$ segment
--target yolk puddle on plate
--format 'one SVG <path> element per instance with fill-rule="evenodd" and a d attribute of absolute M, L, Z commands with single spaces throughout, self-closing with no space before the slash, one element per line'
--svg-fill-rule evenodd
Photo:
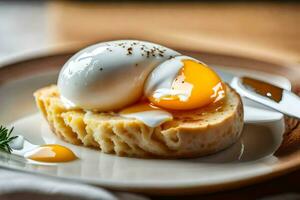
<path fill-rule="evenodd" d="M 60 145 L 52 144 L 46 144 L 48 145 L 43 145 L 38 147 L 27 153 L 26 153 L 25 157 L 32 160 L 42 162 L 66 162 L 75 160 L 78 157 L 68 148 Z"/>

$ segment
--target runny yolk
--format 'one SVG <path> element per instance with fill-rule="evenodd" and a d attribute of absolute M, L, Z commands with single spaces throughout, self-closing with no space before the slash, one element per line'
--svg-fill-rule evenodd
<path fill-rule="evenodd" d="M 43 145 L 36 148 L 31 151 L 26 153 L 25 157 L 32 160 L 42 162 L 65 162 L 72 161 L 78 158 L 76 156 L 69 148 L 60 145 L 52 144 L 46 144 L 48 145 Z"/>
<path fill-rule="evenodd" d="M 121 110 L 120 113 L 121 114 L 128 114 L 142 112 L 155 110 L 159 110 L 160 109 L 148 102 L 140 102 L 138 103 L 133 105 L 129 107 L 127 107 Z"/>
<path fill-rule="evenodd" d="M 171 90 L 175 91 L 173 94 L 165 95 L 159 98 L 155 98 L 153 94 L 149 99 L 156 106 L 168 109 L 175 110 L 187 110 L 199 108 L 222 99 L 225 95 L 225 90 L 224 85 L 218 75 L 211 69 L 207 66 L 201 63 L 191 60 L 182 60 L 184 65 L 179 72 L 176 79 L 173 81 Z M 181 99 L 178 94 L 182 91 L 186 96 L 187 94 L 187 99 Z"/>

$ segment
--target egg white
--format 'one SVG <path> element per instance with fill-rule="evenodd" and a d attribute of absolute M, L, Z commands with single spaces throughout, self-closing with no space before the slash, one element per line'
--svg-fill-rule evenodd
<path fill-rule="evenodd" d="M 152 70 L 158 65 L 163 62 L 174 56 L 181 55 L 173 50 L 154 43 L 132 40 L 121 40 L 101 43 L 86 48 L 75 54 L 63 67 L 59 75 L 58 82 L 58 86 L 62 101 L 67 108 L 81 108 L 86 110 L 107 111 L 111 111 L 125 107 L 137 101 L 143 94 L 143 86 L 146 79 Z"/>
<path fill-rule="evenodd" d="M 156 127 L 167 121 L 169 121 L 173 119 L 173 118 L 172 114 L 166 111 L 161 109 L 162 110 L 154 110 L 137 112 L 126 114 L 121 114 L 121 116 L 129 118 L 132 118 L 137 119 L 141 121 L 145 124 L 150 127 Z"/>

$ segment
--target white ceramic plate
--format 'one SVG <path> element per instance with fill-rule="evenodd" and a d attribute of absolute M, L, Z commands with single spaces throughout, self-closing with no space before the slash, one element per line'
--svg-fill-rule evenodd
<path fill-rule="evenodd" d="M 56 82 L 58 71 L 61 65 L 69 56 L 56 55 L 38 58 L 4 66 L 0 71 L 0 124 L 11 125 L 15 127 L 14 133 L 22 135 L 34 144 L 55 143 L 64 145 L 72 149 L 80 159 L 70 163 L 41 165 L 32 163 L 20 157 L 0 152 L 0 166 L 35 173 L 90 183 L 114 189 L 143 192 L 152 194 L 157 193 L 173 194 L 185 192 L 209 192 L 238 187 L 277 175 L 284 170 L 289 171 L 288 169 L 299 165 L 299 161 L 288 167 L 282 168 L 282 161 L 273 155 L 281 142 L 284 127 L 282 116 L 268 122 L 246 124 L 241 139 L 231 147 L 219 153 L 210 156 L 194 159 L 169 160 L 128 158 L 105 154 L 99 151 L 66 143 L 55 137 L 45 121 L 37 111 L 32 94 L 36 89 Z M 250 75 L 256 77 L 264 77 L 264 80 L 272 82 L 290 90 L 291 85 L 288 80 L 282 77 L 255 71 L 230 68 L 224 68 L 234 73 Z"/>

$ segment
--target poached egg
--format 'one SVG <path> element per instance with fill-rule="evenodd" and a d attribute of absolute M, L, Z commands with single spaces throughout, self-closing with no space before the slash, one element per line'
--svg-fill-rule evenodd
<path fill-rule="evenodd" d="M 58 87 L 61 94 L 61 99 L 67 108 L 81 108 L 86 110 L 101 111 L 111 111 L 120 109 L 132 104 L 139 100 L 143 94 L 143 89 L 144 83 L 151 71 L 161 63 L 174 56 L 180 55 L 178 52 L 162 46 L 153 43 L 130 40 L 121 40 L 101 43 L 88 47 L 80 51 L 70 58 L 63 67 L 59 75 L 58 82 Z"/>
<path fill-rule="evenodd" d="M 122 116 L 139 120 L 151 127 L 155 127 L 165 122 L 173 119 L 171 112 L 173 110 L 187 110 L 196 109 L 218 101 L 225 96 L 225 91 L 224 84 L 216 73 L 205 64 L 191 57 L 185 56 L 169 48 L 156 44 L 148 42 L 133 40 L 121 40 L 96 44 L 82 50 L 69 59 L 60 72 L 58 80 L 58 86 L 63 104 L 68 108 L 76 108 L 99 112 L 113 111 Z"/>

